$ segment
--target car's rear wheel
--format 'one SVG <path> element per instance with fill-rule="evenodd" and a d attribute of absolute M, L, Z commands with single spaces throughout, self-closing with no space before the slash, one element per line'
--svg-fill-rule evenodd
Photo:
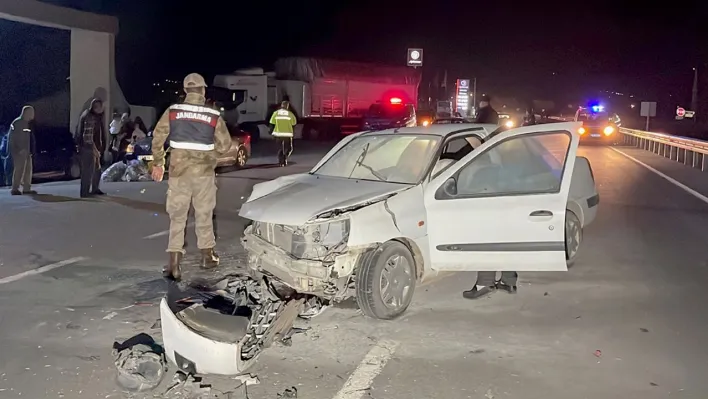
<path fill-rule="evenodd" d="M 235 166 L 239 167 L 243 167 L 246 165 L 248 158 L 247 152 L 243 146 L 240 146 L 235 157 Z"/>
<path fill-rule="evenodd" d="M 565 247 L 567 266 L 570 267 L 574 264 L 583 238 L 582 226 L 577 216 L 571 210 L 566 210 L 565 225 Z"/>
<path fill-rule="evenodd" d="M 400 316 L 409 306 L 412 300 L 416 282 L 415 263 L 410 250 L 402 243 L 395 241 L 389 241 L 378 248 L 363 254 L 356 272 L 356 295 L 358 306 L 366 316 L 378 319 L 390 320 Z"/>

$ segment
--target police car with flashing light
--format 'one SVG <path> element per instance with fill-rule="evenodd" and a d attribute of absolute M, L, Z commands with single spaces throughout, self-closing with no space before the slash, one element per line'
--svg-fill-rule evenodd
<path fill-rule="evenodd" d="M 615 142 L 621 122 L 618 115 L 608 112 L 604 105 L 595 104 L 588 107 L 580 107 L 576 112 L 574 119 L 577 122 L 582 122 L 582 126 L 578 130 L 582 141 L 587 142 L 593 142 L 611 144 Z"/>

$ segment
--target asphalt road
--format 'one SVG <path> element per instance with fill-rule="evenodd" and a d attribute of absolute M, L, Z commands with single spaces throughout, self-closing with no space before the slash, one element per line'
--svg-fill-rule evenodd
<path fill-rule="evenodd" d="M 261 384 L 249 387 L 250 399 L 274 398 L 286 388 L 297 386 L 300 398 L 326 399 L 495 398 L 551 399 L 584 398 L 703 398 L 708 390 L 708 348 L 704 340 L 708 323 L 706 282 L 708 278 L 708 204 L 699 196 L 708 196 L 708 179 L 706 174 L 630 147 L 581 147 L 581 154 L 591 159 L 601 197 L 599 217 L 586 231 L 577 263 L 568 273 L 530 273 L 520 276 L 519 295 L 496 294 L 477 303 L 463 299 L 459 293 L 475 281 L 473 273 L 439 277 L 418 288 L 413 305 L 401 319 L 385 323 L 364 318 L 354 308 L 333 308 L 309 322 L 310 332 L 294 336 L 292 347 L 271 347 L 250 372 L 258 376 Z M 38 197 L 11 197 L 5 189 L 0 194 L 0 398 L 123 398 L 115 383 L 110 349 L 113 342 L 145 331 L 159 339 L 159 330 L 152 328 L 159 315 L 157 305 L 165 290 L 159 271 L 164 263 L 168 219 L 164 211 L 165 183 L 105 183 L 106 199 L 79 200 L 76 181 L 38 185 Z M 220 174 L 217 212 L 218 248 L 225 263 L 236 264 L 245 262 L 238 239 L 245 223 L 236 214 L 254 184 L 287 173 L 305 172 L 317 159 L 317 153 L 296 154 L 290 168 L 273 168 L 263 164 L 274 160 L 255 160 L 250 169 Z M 194 234 L 188 233 L 188 251 L 196 252 Z M 697 191 L 692 194 L 676 185 L 677 181 Z M 214 386 L 230 386 L 224 380 Z"/>

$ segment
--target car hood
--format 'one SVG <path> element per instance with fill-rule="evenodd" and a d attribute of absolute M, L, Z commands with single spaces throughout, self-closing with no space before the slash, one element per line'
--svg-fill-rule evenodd
<path fill-rule="evenodd" d="M 298 226 L 303 225 L 320 214 L 339 209 L 344 209 L 375 202 L 401 191 L 408 189 L 412 185 L 373 181 L 341 178 L 303 174 L 282 177 L 272 181 L 257 184 L 247 202 L 242 205 L 239 216 L 252 220 L 270 223 Z"/>

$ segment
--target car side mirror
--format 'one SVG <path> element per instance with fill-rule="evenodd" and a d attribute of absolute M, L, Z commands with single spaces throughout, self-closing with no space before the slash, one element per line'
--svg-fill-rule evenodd
<path fill-rule="evenodd" d="M 443 190 L 445 194 L 451 197 L 455 197 L 457 194 L 457 183 L 455 178 L 453 177 L 449 177 L 444 183 L 442 187 Z"/>

